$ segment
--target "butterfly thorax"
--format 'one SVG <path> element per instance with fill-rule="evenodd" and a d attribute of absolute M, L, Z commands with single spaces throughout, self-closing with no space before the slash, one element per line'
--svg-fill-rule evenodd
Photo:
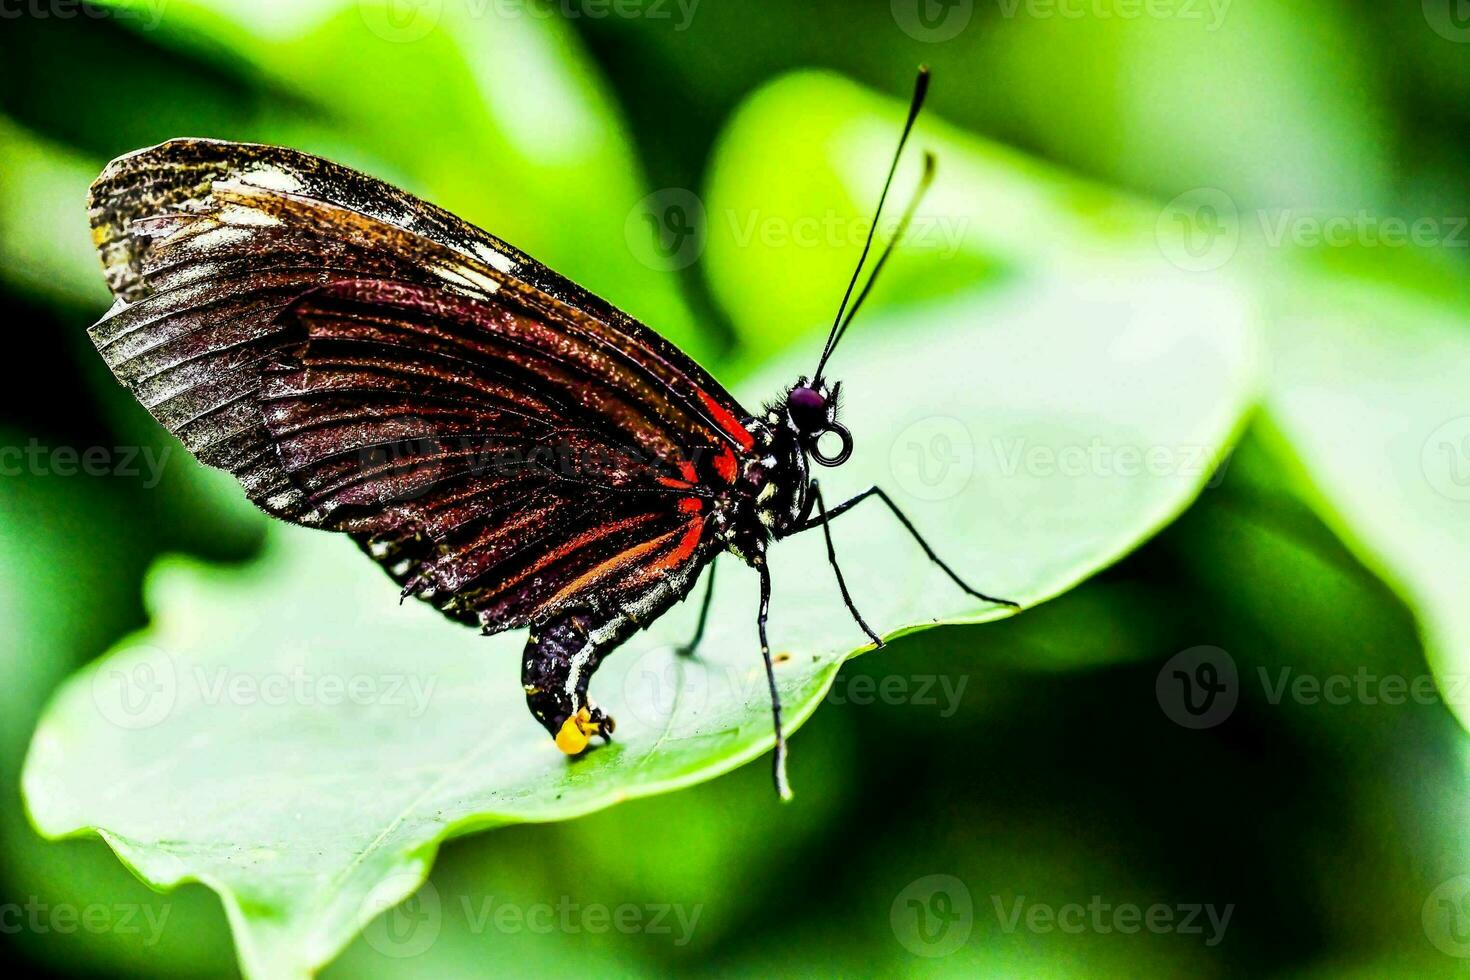
<path fill-rule="evenodd" d="M 732 486 L 717 498 L 713 511 L 716 540 L 729 552 L 749 564 L 755 564 L 769 542 L 789 534 L 805 519 L 810 508 L 808 496 L 809 477 L 807 460 L 795 431 L 777 411 L 769 411 L 764 418 L 750 417 L 742 421 L 755 440 L 753 450 L 743 458 L 738 477 Z"/>

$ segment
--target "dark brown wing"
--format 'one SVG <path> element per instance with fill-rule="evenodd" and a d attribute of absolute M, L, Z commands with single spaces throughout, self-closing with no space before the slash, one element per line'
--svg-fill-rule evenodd
<path fill-rule="evenodd" d="M 92 233 L 117 302 L 91 334 L 116 376 L 204 462 L 233 472 L 262 509 L 296 523 L 352 533 L 408 590 L 490 630 L 517 626 L 599 596 L 622 595 L 707 554 L 703 496 L 736 472 L 736 459 L 753 448 L 737 403 L 692 361 L 656 334 L 505 244 L 440 209 L 352 170 L 284 148 L 178 139 L 110 163 L 91 190 Z"/>

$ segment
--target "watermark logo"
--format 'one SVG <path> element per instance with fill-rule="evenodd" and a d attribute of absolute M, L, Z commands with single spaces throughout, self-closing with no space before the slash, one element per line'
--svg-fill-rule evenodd
<path fill-rule="evenodd" d="M 431 881 L 417 884 L 417 876 L 406 871 L 390 876 L 373 889 L 363 902 L 363 917 L 372 919 L 363 932 L 364 939 L 377 952 L 394 959 L 405 959 L 422 955 L 436 942 L 442 928 L 443 916 L 440 895 Z M 412 888 L 417 888 L 405 899 L 398 899 L 405 889 Z"/>
<path fill-rule="evenodd" d="M 1427 23 L 1434 32 L 1447 40 L 1457 43 L 1470 43 L 1470 0 L 1422 0 L 1423 14 Z"/>
<path fill-rule="evenodd" d="M 474 440 L 437 433 L 434 424 L 415 415 L 384 423 L 396 430 L 391 440 L 369 444 L 358 450 L 357 464 L 361 475 L 390 490 L 393 501 L 407 501 L 417 499 L 435 488 L 443 474 L 445 457 L 455 457 L 452 449 L 462 450 L 456 455 L 463 460 L 465 450 L 479 450 L 489 457 L 489 452 Z M 484 460 L 471 456 L 475 461 L 483 465 Z"/>
<path fill-rule="evenodd" d="M 412 43 L 423 39 L 435 30 L 443 16 L 443 0 L 359 0 L 358 6 L 361 17 L 368 30 L 384 40 L 394 43 Z"/>
<path fill-rule="evenodd" d="M 1426 936 L 1437 949 L 1450 956 L 1458 958 L 1470 958 L 1470 875 L 1460 875 L 1442 883 L 1434 889 L 1425 901 L 1422 911 L 1422 924 Z"/>
<path fill-rule="evenodd" d="M 1211 646 L 1196 646 L 1178 653 L 1166 662 L 1157 674 L 1155 690 L 1157 700 L 1166 717 L 1183 727 L 1197 730 L 1211 728 L 1225 721 L 1234 712 L 1240 693 L 1240 682 L 1234 659 L 1222 648 Z"/>
<path fill-rule="evenodd" d="M 895 440 L 890 450 L 890 468 L 895 480 L 903 490 L 916 499 L 934 501 L 949 499 L 961 493 L 972 479 L 975 465 L 975 447 L 968 429 L 963 422 L 951 417 L 928 417 L 909 425 Z"/>
<path fill-rule="evenodd" d="M 137 645 L 110 657 L 98 666 L 92 676 L 91 686 L 94 703 L 104 718 L 118 727 L 129 730 L 140 730 L 150 728 L 162 722 L 173 710 L 178 696 L 178 674 L 173 658 L 168 652 L 150 645 Z"/>
<path fill-rule="evenodd" d="M 1158 246 L 1166 259 L 1180 269 L 1191 272 L 1204 272 L 1219 269 L 1233 258 L 1239 246 L 1240 232 L 1240 216 L 1234 201 L 1224 190 L 1206 187 L 1193 189 L 1178 196 L 1168 203 L 1158 217 L 1155 230 Z"/>
<path fill-rule="evenodd" d="M 711 666 L 692 657 L 683 655 L 670 646 L 657 646 L 649 649 L 638 657 L 624 676 L 623 709 L 629 712 L 641 723 L 655 730 L 665 730 L 676 714 L 686 717 L 697 716 L 708 703 L 711 683 Z"/>
<path fill-rule="evenodd" d="M 971 934 L 974 919 L 971 893 L 963 881 L 952 875 L 932 874 L 913 881 L 896 896 L 890 908 L 890 923 L 896 938 L 910 953 L 927 958 L 946 957 L 964 946 Z"/>
<path fill-rule="evenodd" d="M 675 271 L 689 267 L 702 256 L 707 236 L 706 212 L 702 200 L 689 189 L 674 187 L 656 191 L 640 200 L 629 213 L 625 221 L 625 239 L 635 258 L 648 267 L 660 271 Z"/>
<path fill-rule="evenodd" d="M 1462 416 L 1446 422 L 1434 430 L 1424 442 L 1421 452 L 1421 469 L 1429 485 L 1442 496 L 1455 501 L 1470 501 L 1470 416 Z"/>
<path fill-rule="evenodd" d="M 891 13 L 899 28 L 915 40 L 926 43 L 939 43 L 953 39 L 965 30 L 970 23 L 974 12 L 974 0 L 891 0 Z"/>

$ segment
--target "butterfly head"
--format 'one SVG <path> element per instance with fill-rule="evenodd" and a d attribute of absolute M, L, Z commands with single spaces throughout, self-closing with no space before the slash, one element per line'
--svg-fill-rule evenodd
<path fill-rule="evenodd" d="M 785 413 L 789 428 L 795 432 L 802 449 L 818 463 L 825 466 L 837 466 L 847 461 L 854 449 L 850 431 L 838 421 L 838 398 L 840 384 L 830 387 L 821 381 L 809 382 L 803 375 L 788 393 L 785 404 Z"/>

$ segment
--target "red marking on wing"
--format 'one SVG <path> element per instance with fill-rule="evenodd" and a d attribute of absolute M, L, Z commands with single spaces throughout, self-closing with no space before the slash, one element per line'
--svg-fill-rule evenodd
<path fill-rule="evenodd" d="M 552 605 L 570 598 L 637 562 L 643 556 L 663 546 L 677 533 L 677 529 L 659 536 L 639 543 L 600 563 L 562 588 L 551 600 Z"/>
<path fill-rule="evenodd" d="M 659 559 L 656 566 L 662 570 L 671 570 L 692 557 L 698 548 L 704 533 L 704 522 L 701 518 L 689 522 L 683 536 L 673 550 Z"/>
<path fill-rule="evenodd" d="M 566 557 L 602 539 L 653 520 L 658 515 L 650 513 L 598 525 L 572 538 L 546 553 L 515 578 L 500 585 L 502 591 L 511 587 L 528 577 L 547 568 Z M 610 563 L 604 562 L 591 572 L 579 578 L 573 585 L 589 577 L 595 577 L 594 573 Z M 622 553 L 626 555 L 638 551 L 650 542 L 646 541 L 641 545 Z M 573 591 L 570 585 L 561 592 Z M 669 535 L 665 535 L 652 540 L 661 540 Z"/>
<path fill-rule="evenodd" d="M 738 471 L 738 462 L 734 454 L 728 446 L 723 446 L 721 452 L 716 458 L 714 464 L 717 474 L 728 484 L 734 484 Z"/>
<path fill-rule="evenodd" d="M 700 399 L 715 421 L 730 437 L 746 451 L 752 451 L 755 445 L 754 438 L 731 412 L 712 398 L 707 391 L 700 389 L 698 393 Z"/>
<path fill-rule="evenodd" d="M 696 485 L 698 481 L 698 475 L 692 463 L 687 460 L 680 460 L 678 464 L 682 479 L 671 477 L 659 477 L 657 481 L 660 485 L 678 489 L 687 489 Z M 725 452 L 729 452 L 729 448 L 725 446 Z"/>

